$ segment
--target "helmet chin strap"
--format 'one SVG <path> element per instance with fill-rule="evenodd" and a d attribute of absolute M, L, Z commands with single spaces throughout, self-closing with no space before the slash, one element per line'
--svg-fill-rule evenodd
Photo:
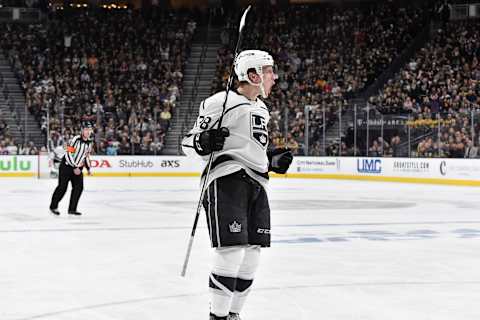
<path fill-rule="evenodd" d="M 266 94 L 264 86 L 264 82 L 263 73 L 259 76 L 261 77 L 260 89 L 262 97 L 263 98 L 267 98 L 268 96 Z"/>

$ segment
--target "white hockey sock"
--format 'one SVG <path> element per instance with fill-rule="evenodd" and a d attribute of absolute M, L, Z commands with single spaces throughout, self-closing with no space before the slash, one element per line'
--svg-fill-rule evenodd
<path fill-rule="evenodd" d="M 259 264 L 260 252 L 260 246 L 250 246 L 245 249 L 245 253 L 243 261 L 240 267 L 236 281 L 236 285 L 230 309 L 230 312 L 235 313 L 240 313 L 242 309 L 246 299 L 251 289 L 254 277 Z"/>
<path fill-rule="evenodd" d="M 214 264 L 209 283 L 210 289 L 210 312 L 219 317 L 227 316 L 229 312 L 236 284 L 236 279 L 245 254 L 245 247 L 230 247 L 226 248 L 215 249 L 214 254 Z"/>

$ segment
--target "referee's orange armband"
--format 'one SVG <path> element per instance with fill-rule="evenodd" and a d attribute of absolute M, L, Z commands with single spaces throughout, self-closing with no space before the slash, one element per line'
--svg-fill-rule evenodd
<path fill-rule="evenodd" d="M 73 153 L 77 150 L 75 148 L 71 146 L 67 146 L 67 152 L 72 153 Z"/>

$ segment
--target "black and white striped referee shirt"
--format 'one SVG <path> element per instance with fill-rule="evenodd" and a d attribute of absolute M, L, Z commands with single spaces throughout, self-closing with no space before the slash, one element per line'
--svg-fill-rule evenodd
<path fill-rule="evenodd" d="M 67 164 L 73 167 L 80 167 L 84 166 L 84 161 L 90 161 L 86 158 L 90 153 L 92 149 L 93 144 L 93 140 L 84 140 L 81 135 L 77 135 L 70 140 L 67 146 L 67 151 L 65 155 L 65 159 Z M 87 167 L 91 167 L 90 166 L 87 162 Z"/>

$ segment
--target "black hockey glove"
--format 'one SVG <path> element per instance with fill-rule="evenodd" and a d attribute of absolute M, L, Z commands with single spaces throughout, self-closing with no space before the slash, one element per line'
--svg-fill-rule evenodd
<path fill-rule="evenodd" d="M 286 173 L 293 159 L 293 155 L 289 149 L 281 148 L 277 148 L 272 150 L 267 151 L 267 155 L 269 160 L 269 171 L 272 171 L 276 173 L 282 174 Z"/>
<path fill-rule="evenodd" d="M 229 130 L 225 127 L 218 129 L 213 129 L 202 132 L 196 135 L 194 139 L 194 147 L 198 154 L 204 156 L 202 155 L 207 155 L 215 151 L 219 151 L 223 149 L 225 141 L 225 138 L 229 136 Z"/>

